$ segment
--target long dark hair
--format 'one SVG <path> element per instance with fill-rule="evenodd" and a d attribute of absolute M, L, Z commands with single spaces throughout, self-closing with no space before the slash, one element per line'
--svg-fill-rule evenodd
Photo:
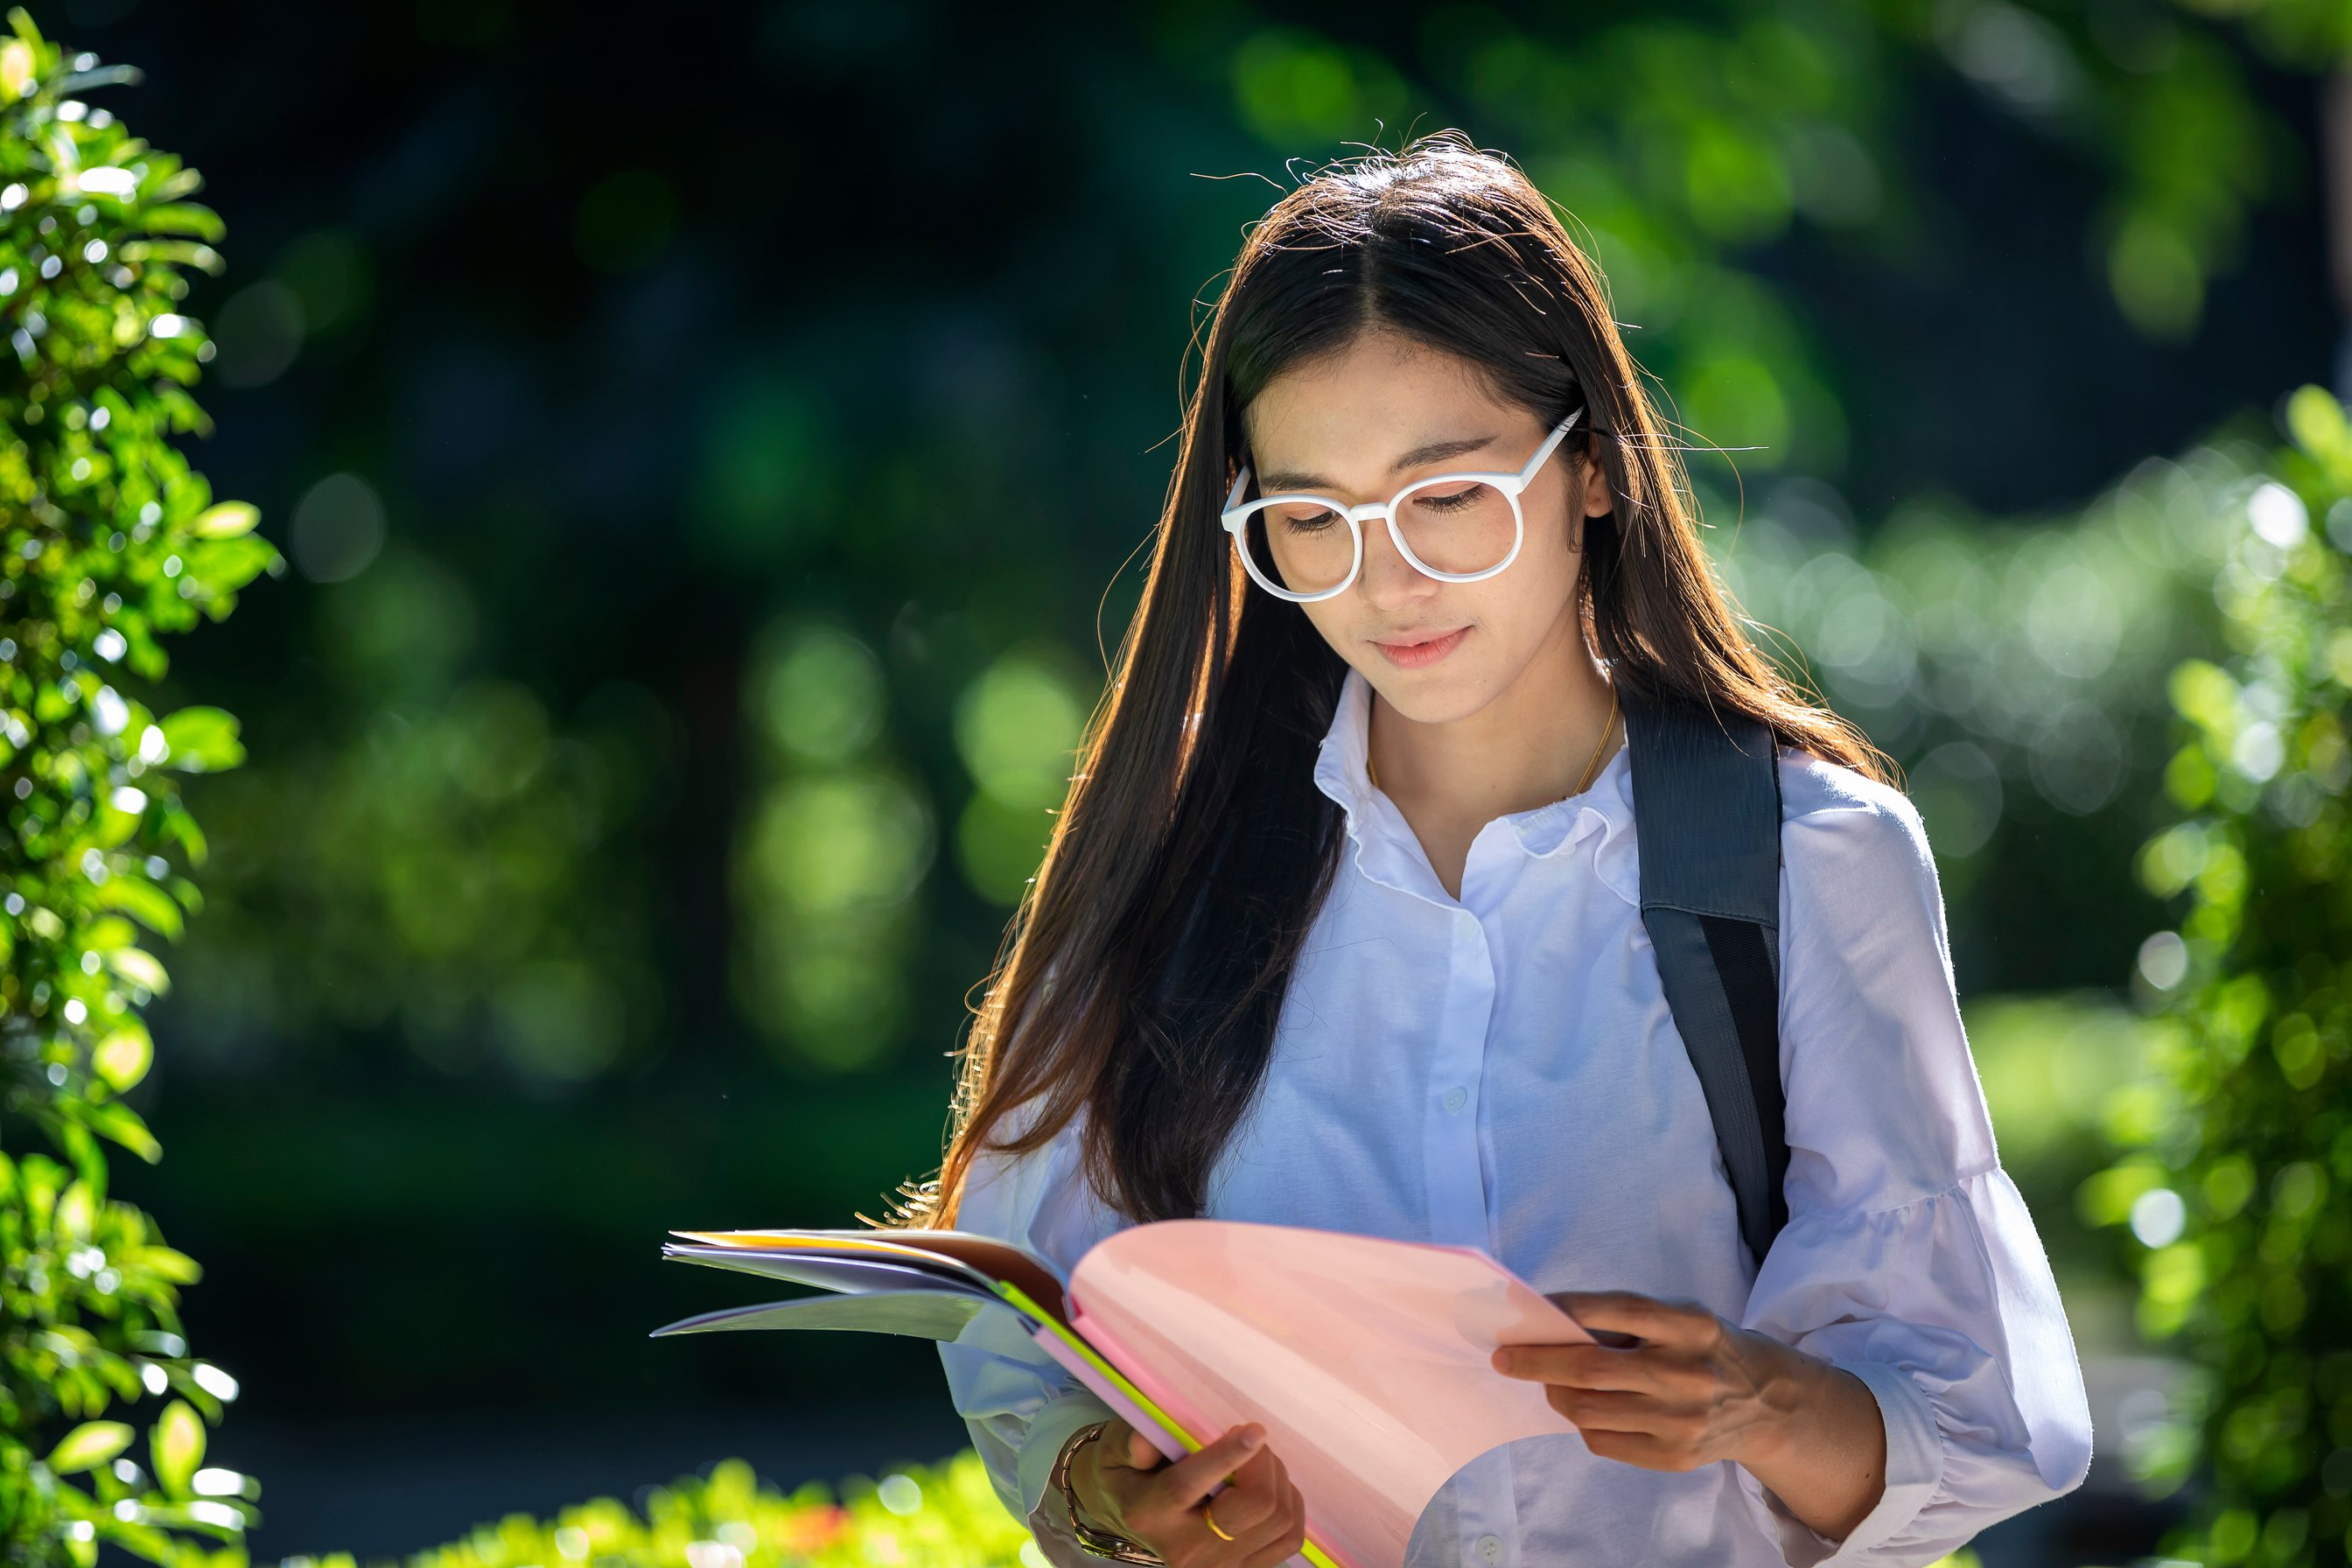
<path fill-rule="evenodd" d="M 1676 447 L 1668 441 L 1612 320 L 1599 273 L 1517 166 L 1450 130 L 1329 164 L 1284 196 L 1252 227 L 1213 312 L 1142 598 L 1079 753 L 1079 765 L 1039 873 L 1013 920 L 962 1047 L 945 1159 L 936 1178 L 901 1187 L 899 1225 L 951 1226 L 975 1155 L 1040 1148 L 1084 1109 L 1083 1173 L 1108 1205 L 1138 1221 L 1200 1215 L 1216 1161 L 1265 1077 L 1284 993 L 1307 928 L 1330 885 L 1342 837 L 1338 807 L 1311 781 L 1316 751 L 1332 719 L 1346 668 L 1297 605 L 1248 589 L 1218 515 L 1245 445 L 1241 416 L 1268 382 L 1378 329 L 1469 361 L 1496 395 L 1550 424 L 1583 406 L 1565 449 L 1581 495 L 1585 464 L 1601 462 L 1617 506 L 1585 522 L 1581 609 L 1612 679 L 1641 696 L 1685 700 L 1763 721 L 1780 740 L 1891 783 L 1884 755 L 1843 719 L 1801 696 L 1752 645 L 1708 573 Z M 1024 1127 L 998 1142 L 1007 1112 L 1035 1101 Z"/>

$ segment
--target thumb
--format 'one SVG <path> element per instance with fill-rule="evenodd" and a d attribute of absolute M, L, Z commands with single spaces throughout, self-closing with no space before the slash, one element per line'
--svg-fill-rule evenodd
<path fill-rule="evenodd" d="M 1127 1462 L 1131 1468 L 1146 1470 L 1153 1469 L 1165 1463 L 1167 1458 L 1142 1431 L 1129 1426 L 1126 1431 L 1126 1449 Z"/>

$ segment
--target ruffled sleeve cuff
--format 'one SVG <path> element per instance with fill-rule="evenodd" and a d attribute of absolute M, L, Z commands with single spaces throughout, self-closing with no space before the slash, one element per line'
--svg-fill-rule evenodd
<path fill-rule="evenodd" d="M 2078 1486 L 2088 1466 L 2092 1424 L 2059 1294 L 2021 1198 L 2005 1173 L 1994 1166 L 1913 1202 L 1879 1211 L 1803 1211 L 1792 1216 L 1759 1271 L 1746 1324 L 1856 1376 L 1871 1389 L 1886 1433 L 1885 1488 L 1878 1503 L 1843 1541 L 1832 1542 L 1799 1524 L 1741 1470 L 1767 1535 L 1778 1538 L 1791 1565 L 1929 1563 L 1988 1526 Z"/>
<path fill-rule="evenodd" d="M 1885 1436 L 1884 1484 L 1879 1500 L 1842 1541 L 1832 1541 L 1796 1519 L 1774 1494 L 1744 1468 L 1737 1469 L 1743 1488 L 1770 1519 L 1785 1561 L 1793 1568 L 1854 1563 L 1911 1526 L 1942 1481 L 1945 1455 L 1931 1406 L 1915 1379 L 1900 1368 L 1876 1362 L 1832 1359 L 1830 1363 L 1859 1378 L 1871 1392 L 1880 1412 Z"/>

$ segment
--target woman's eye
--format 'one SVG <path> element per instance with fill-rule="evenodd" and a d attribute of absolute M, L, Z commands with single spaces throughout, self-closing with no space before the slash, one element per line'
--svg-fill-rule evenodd
<path fill-rule="evenodd" d="M 1297 514 L 1283 514 L 1281 520 L 1286 531 L 1298 533 L 1310 533 L 1321 531 L 1332 526 L 1337 521 L 1337 514 L 1328 510 Z"/>

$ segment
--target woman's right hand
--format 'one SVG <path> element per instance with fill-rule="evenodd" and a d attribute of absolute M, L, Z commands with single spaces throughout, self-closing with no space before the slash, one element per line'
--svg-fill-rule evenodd
<path fill-rule="evenodd" d="M 1070 1464 L 1070 1479 L 1087 1519 L 1144 1544 L 1174 1568 L 1276 1568 L 1300 1552 L 1305 1537 L 1304 1501 L 1281 1462 L 1264 1444 L 1264 1427 L 1255 1424 L 1240 1425 L 1182 1459 L 1171 1461 L 1123 1418 L 1108 1420 L 1100 1437 L 1085 1445 Z M 1223 1539 L 1212 1529 L 1205 1505 L 1213 1505 L 1215 1526 L 1234 1540 Z M 1210 1489 L 1229 1474 L 1233 1483 L 1211 1498 Z"/>

